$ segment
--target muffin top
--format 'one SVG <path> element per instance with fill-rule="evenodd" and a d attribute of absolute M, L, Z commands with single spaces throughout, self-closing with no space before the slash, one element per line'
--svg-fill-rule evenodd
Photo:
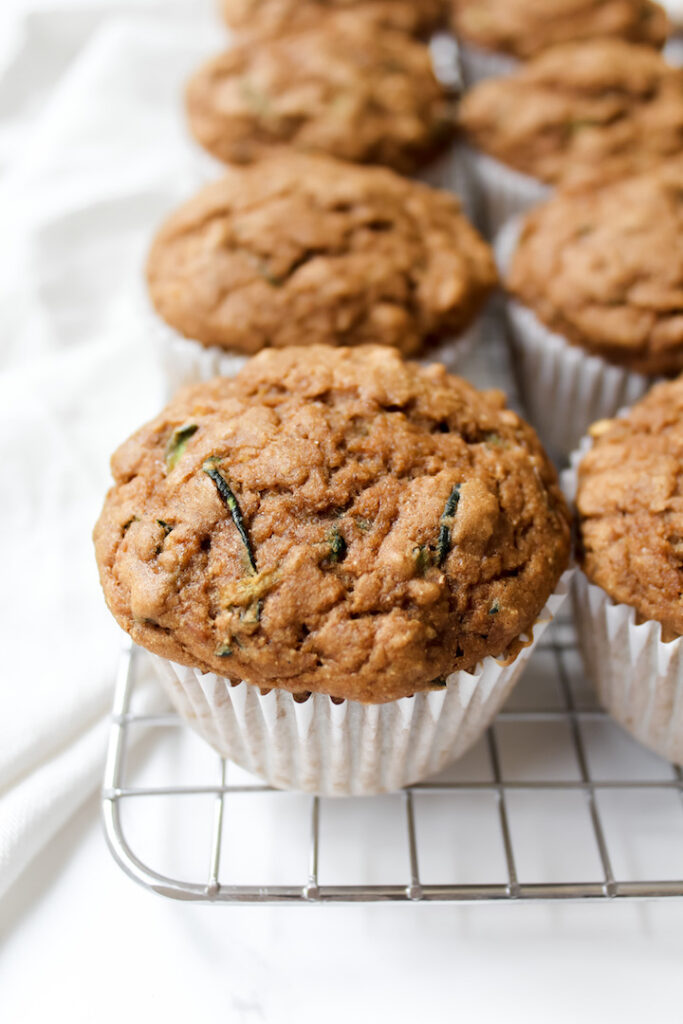
<path fill-rule="evenodd" d="M 634 607 L 642 620 L 653 620 L 662 623 L 666 640 L 683 634 L 683 414 L 683 378 L 655 386 L 624 418 L 599 422 L 591 429 L 595 444 L 580 463 L 577 503 L 580 518 L 581 562 L 588 577 L 607 592 L 614 601 Z"/>
<path fill-rule="evenodd" d="M 585 349 L 632 370 L 649 375 L 675 374 L 683 370 L 683 156 L 678 156 L 647 172 L 594 190 L 563 191 L 526 217 L 508 275 L 507 287 L 552 330 Z"/>
<path fill-rule="evenodd" d="M 611 37 L 661 47 L 668 35 L 669 25 L 665 11 L 660 5 L 649 0 L 451 0 L 453 30 L 464 40 L 484 49 L 506 53 L 525 60 L 556 43 Z"/>
<path fill-rule="evenodd" d="M 150 296 L 160 315 L 178 331 L 205 344 L 250 353 L 269 347 L 320 342 L 336 344 L 380 343 L 395 346 L 408 354 L 419 350 L 425 338 L 461 331 L 474 317 L 497 279 L 491 250 L 467 221 L 456 197 L 403 178 L 388 169 L 353 165 L 322 157 L 285 155 L 244 168 L 231 167 L 226 177 L 205 188 L 171 217 L 156 236 L 147 265 Z"/>
<path fill-rule="evenodd" d="M 568 515 L 553 469 L 532 429 L 505 407 L 501 392 L 480 393 L 436 363 L 425 369 L 380 346 L 336 349 L 313 346 L 260 353 L 233 379 L 219 378 L 185 390 L 155 419 L 122 445 L 111 461 L 115 481 L 95 530 L 96 553 L 104 592 L 111 611 L 136 642 L 169 659 L 263 687 L 379 703 L 444 685 L 444 677 L 458 669 L 472 670 L 484 656 L 509 654 L 510 645 L 533 626 L 570 556 Z"/>
<path fill-rule="evenodd" d="M 249 163 L 286 146 L 305 152 L 320 152 L 356 162 L 384 164 L 409 174 L 439 152 L 454 134 L 454 105 L 435 77 L 428 46 L 402 32 L 387 30 L 379 32 L 365 21 L 346 14 L 325 18 L 314 29 L 262 41 L 258 46 L 245 42 L 204 65 L 191 80 L 186 94 L 190 128 L 199 142 L 219 159 L 229 163 Z"/>
<path fill-rule="evenodd" d="M 683 152 L 683 69 L 671 67 L 654 49 L 618 40 L 605 40 L 583 43 L 574 43 L 552 48 L 527 64 L 514 76 L 487 79 L 468 93 L 461 104 L 459 118 L 462 128 L 478 146 L 504 163 L 547 182 L 587 183 L 611 180 L 644 170 L 663 158 Z"/>
<path fill-rule="evenodd" d="M 376 25 L 392 27 L 413 34 L 425 35 L 437 28 L 445 19 L 447 0 L 221 0 L 223 15 L 228 24 L 234 29 L 256 35 L 278 34 L 318 23 L 335 11 L 351 11 L 356 18 L 364 17 Z"/>

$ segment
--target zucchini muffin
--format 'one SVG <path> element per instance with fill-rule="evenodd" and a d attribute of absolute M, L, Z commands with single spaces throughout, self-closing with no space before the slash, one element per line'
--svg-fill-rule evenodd
<path fill-rule="evenodd" d="M 403 178 L 388 169 L 356 166 L 327 158 L 291 154 L 243 168 L 232 167 L 224 178 L 210 185 L 170 217 L 153 242 L 147 269 L 150 297 L 160 316 L 178 332 L 205 345 L 250 354 L 264 348 L 318 342 L 337 344 L 381 343 L 411 354 L 419 351 L 425 341 L 461 333 L 475 318 L 498 279 L 491 250 L 466 219 L 456 197 Z"/>
<path fill-rule="evenodd" d="M 334 11 L 351 11 L 356 18 L 364 17 L 379 26 L 396 28 L 412 34 L 427 35 L 445 21 L 447 0 L 220 0 L 224 17 L 229 26 L 237 30 L 258 35 L 277 34 L 317 23 Z"/>
<path fill-rule="evenodd" d="M 614 601 L 634 607 L 641 621 L 654 620 L 662 624 L 664 640 L 683 635 L 683 414 L 683 378 L 658 385 L 624 417 L 595 424 L 590 433 L 594 443 L 581 462 L 578 475 L 577 507 L 580 519 L 580 562 L 588 578 L 606 591 Z"/>
<path fill-rule="evenodd" d="M 683 754 L 683 499 L 683 378 L 655 386 L 643 400 L 620 418 L 595 424 L 583 448 L 575 454 L 567 489 L 575 493 L 579 518 L 579 559 L 583 571 L 577 574 L 574 605 L 582 652 L 602 703 L 623 727 L 662 756 L 681 764 Z"/>
<path fill-rule="evenodd" d="M 446 686 L 445 678 L 457 670 L 471 671 L 486 656 L 514 656 L 556 586 L 569 558 L 568 512 L 553 469 L 531 428 L 505 407 L 501 392 L 480 393 L 436 363 L 426 370 L 379 346 L 338 349 L 317 346 L 260 353 L 235 379 L 220 378 L 184 391 L 155 419 L 122 445 L 112 459 L 114 482 L 95 530 L 96 554 L 107 604 L 122 627 L 141 645 L 168 660 L 258 687 L 378 704 Z"/>
<path fill-rule="evenodd" d="M 642 174 L 594 189 L 562 192 L 526 217 L 506 280 L 508 291 L 533 312 L 541 323 L 584 351 L 641 375 L 675 375 L 683 369 L 683 156 L 679 156 Z"/>
<path fill-rule="evenodd" d="M 486 80 L 467 93 L 459 109 L 459 124 L 469 139 L 487 154 L 506 165 L 546 183 L 581 184 L 608 181 L 645 170 L 667 157 L 683 153 L 683 70 L 670 66 L 653 48 L 607 39 L 554 47 L 523 66 L 515 75 Z"/>
<path fill-rule="evenodd" d="M 408 175 L 437 155 L 454 135 L 454 104 L 434 74 L 429 47 L 399 31 L 380 31 L 363 20 L 348 14 L 325 17 L 313 29 L 262 41 L 258 46 L 245 42 L 208 62 L 192 77 L 187 90 L 187 109 L 190 127 L 199 143 L 226 163 L 251 163 L 286 146 L 299 151 L 324 153 L 354 162 L 384 164 Z"/>
<path fill-rule="evenodd" d="M 450 0 L 453 30 L 464 42 L 486 51 L 492 51 L 525 60 L 556 44 L 601 38 L 616 38 L 660 48 L 668 37 L 669 25 L 665 11 L 660 5 L 649 0 Z"/>

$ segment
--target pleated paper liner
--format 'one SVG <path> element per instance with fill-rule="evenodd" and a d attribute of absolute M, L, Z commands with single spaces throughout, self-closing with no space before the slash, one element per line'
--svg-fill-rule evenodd
<path fill-rule="evenodd" d="M 520 62 L 510 55 L 488 51 L 462 41 L 459 45 L 459 52 L 462 80 L 465 87 L 469 88 L 488 78 L 513 74 L 520 67 Z"/>
<path fill-rule="evenodd" d="M 155 658 L 159 674 L 175 706 L 194 729 L 218 752 L 276 788 L 297 790 L 329 796 L 367 795 L 394 791 L 432 776 L 465 753 L 480 738 L 510 694 L 544 632 L 567 597 L 571 573 L 565 573 L 536 622 L 526 643 L 511 661 L 486 658 L 473 673 L 457 672 L 448 677 L 445 688 L 377 706 L 348 701 L 337 703 L 323 695 L 312 695 L 301 704 L 287 691 L 274 689 L 263 696 L 258 688 L 245 682 L 233 686 L 226 679 Z"/>
<path fill-rule="evenodd" d="M 461 143 L 459 147 L 461 161 L 466 165 L 471 189 L 477 190 L 479 198 L 477 209 L 481 228 L 489 239 L 494 239 L 510 219 L 524 213 L 549 198 L 552 193 L 552 188 L 538 179 L 508 167 L 500 161 L 478 150 L 472 145 Z"/>
<path fill-rule="evenodd" d="M 683 637 L 664 643 L 660 623 L 652 621 L 638 623 L 635 608 L 614 602 L 602 588 L 593 583 L 578 569 L 572 582 L 572 602 L 580 649 L 588 675 L 596 690 L 601 705 L 635 739 L 662 757 L 677 764 L 683 764 Z M 591 438 L 585 438 L 579 448 L 572 454 L 570 467 L 562 476 L 563 491 L 573 502 L 577 493 L 579 464 L 592 445 Z"/>
<path fill-rule="evenodd" d="M 149 331 L 155 345 L 165 380 L 167 396 L 171 397 L 179 388 L 202 381 L 207 381 L 217 376 L 234 377 L 246 364 L 248 357 L 215 346 L 205 347 L 200 343 L 184 337 L 153 314 L 148 314 Z M 409 357 L 425 366 L 438 362 L 443 364 L 449 372 L 457 374 L 475 347 L 481 340 L 485 331 L 485 319 L 479 318 L 457 338 L 448 338 L 427 348 L 421 355 Z"/>

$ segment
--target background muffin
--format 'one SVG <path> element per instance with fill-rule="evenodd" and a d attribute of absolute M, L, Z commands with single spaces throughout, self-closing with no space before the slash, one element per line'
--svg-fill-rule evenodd
<path fill-rule="evenodd" d="M 654 620 L 662 624 L 664 640 L 683 635 L 683 454 L 683 378 L 657 386 L 623 418 L 597 423 L 591 432 L 595 442 L 581 462 L 578 475 L 577 507 L 580 518 L 580 559 L 582 567 L 589 579 L 604 589 L 614 601 L 634 607 L 642 620 Z"/>
<path fill-rule="evenodd" d="M 445 20 L 447 0 L 221 0 L 223 14 L 228 24 L 238 30 L 258 34 L 276 33 L 310 25 L 327 16 L 330 10 L 351 10 L 356 17 L 368 17 L 377 24 L 397 28 L 407 32 L 424 35 L 435 29 Z"/>
<path fill-rule="evenodd" d="M 452 137 L 454 126 L 454 105 L 434 75 L 429 47 L 401 32 L 378 29 L 352 14 L 329 15 L 309 30 L 263 41 L 257 46 L 245 42 L 207 63 L 193 77 L 187 89 L 187 106 L 190 126 L 199 143 L 224 162 L 249 163 L 283 146 L 308 152 L 320 152 L 361 163 L 382 163 L 408 174 L 437 154 Z"/>
<path fill-rule="evenodd" d="M 526 217 L 506 280 L 508 290 L 535 313 L 542 323 L 586 351 L 645 375 L 674 374 L 683 369 L 683 155 L 640 175 L 593 190 L 561 193 Z"/>
<path fill-rule="evenodd" d="M 579 557 L 583 572 L 577 574 L 574 605 L 580 643 L 588 671 L 603 705 L 625 729 L 664 758 L 683 763 L 683 703 L 680 699 L 683 683 L 683 543 L 683 378 L 654 387 L 644 400 L 618 419 L 597 423 L 591 430 L 591 437 L 574 456 L 565 483 L 575 493 L 579 518 Z"/>
<path fill-rule="evenodd" d="M 531 429 L 505 408 L 500 393 L 481 394 L 437 366 L 424 370 L 379 347 L 337 350 L 313 347 L 260 354 L 234 380 L 218 379 L 185 391 L 119 450 L 112 461 L 115 482 L 96 530 L 96 547 L 105 595 L 120 624 L 142 645 L 177 662 L 294 692 L 312 691 L 378 704 L 426 689 L 456 669 L 470 670 L 486 655 L 499 655 L 532 625 L 567 565 L 569 548 L 567 513 L 553 470 Z"/>
<path fill-rule="evenodd" d="M 666 39 L 669 28 L 666 13 L 661 6 L 648 0 L 450 0 L 454 32 L 466 42 L 483 49 L 507 54 L 520 59 L 526 59 L 553 45 L 565 42 L 601 38 L 616 38 L 661 47 Z"/>
<path fill-rule="evenodd" d="M 473 320 L 497 279 L 491 250 L 464 217 L 457 198 L 403 178 L 384 168 L 359 167 L 319 157 L 281 155 L 278 159 L 243 169 L 231 168 L 226 178 L 207 187 L 169 219 L 156 237 L 147 265 L 150 294 L 157 311 L 173 328 L 203 344 L 251 353 L 264 348 L 321 341 L 333 344 L 379 342 L 413 354 L 428 339 L 460 332 Z"/>
<path fill-rule="evenodd" d="M 607 39 L 555 47 L 523 66 L 515 75 L 489 79 L 467 93 L 459 109 L 459 123 L 469 138 L 485 152 L 510 167 L 548 183 L 580 183 L 615 179 L 644 169 L 683 151 L 683 71 L 668 64 L 657 52 L 648 47 Z"/>

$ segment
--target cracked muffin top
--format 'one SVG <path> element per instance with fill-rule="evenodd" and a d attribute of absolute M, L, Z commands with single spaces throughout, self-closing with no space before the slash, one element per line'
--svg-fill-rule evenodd
<path fill-rule="evenodd" d="M 231 167 L 226 177 L 208 186 L 170 217 L 157 236 L 147 264 L 150 295 L 159 314 L 176 330 L 202 343 L 251 354 L 266 347 L 319 342 L 335 344 L 383 343 L 409 353 L 418 352 L 426 338 L 458 333 L 473 320 L 497 279 L 491 250 L 465 218 L 456 197 L 408 180 L 385 168 L 355 166 L 327 158 L 286 155 L 244 168 Z"/>
<path fill-rule="evenodd" d="M 460 106 L 459 121 L 465 132 L 481 149 L 514 168 L 548 182 L 578 184 L 612 180 L 643 170 L 667 157 L 683 152 L 683 70 L 671 66 L 653 49 L 617 40 L 601 40 L 555 47 L 524 66 L 514 76 L 488 79 L 468 92 Z"/>
<path fill-rule="evenodd" d="M 543 323 L 575 344 L 610 361 L 646 375 L 673 375 L 683 370 L 683 156 L 665 162 L 652 171 L 592 190 L 564 191 L 526 217 L 506 281 L 509 291 L 532 309 Z"/>
<path fill-rule="evenodd" d="M 580 519 L 580 557 L 583 569 L 591 580 L 605 590 L 614 601 L 634 607 L 642 620 L 661 622 L 665 641 L 683 635 L 683 415 L 683 379 L 658 385 L 623 418 L 599 422 L 591 429 L 595 444 L 580 463 L 577 502 Z"/>
<path fill-rule="evenodd" d="M 362 17 L 379 27 L 392 27 L 412 34 L 427 35 L 445 21 L 447 0 L 221 0 L 222 12 L 229 26 L 239 31 L 262 36 L 282 33 L 319 23 L 333 12 L 351 11 L 356 19 Z"/>
<path fill-rule="evenodd" d="M 567 564 L 570 544 L 567 510 L 554 471 L 533 430 L 505 407 L 501 392 L 480 393 L 436 363 L 425 369 L 380 346 L 338 349 L 316 346 L 264 352 L 250 361 L 235 379 L 219 378 L 182 391 L 164 411 L 119 448 L 112 460 L 114 480 L 94 535 L 102 586 L 111 612 L 137 643 L 170 660 L 264 687 L 378 703 L 445 685 L 444 678 L 457 669 L 471 670 L 486 655 L 514 655 L 520 635 L 530 630 Z"/>
<path fill-rule="evenodd" d="M 649 0 L 450 0 L 454 32 L 465 41 L 486 50 L 502 52 L 524 60 L 556 44 L 600 38 L 618 38 L 661 48 L 667 37 L 670 27 L 665 11 L 660 5 Z"/>
<path fill-rule="evenodd" d="M 255 46 L 245 41 L 205 64 L 192 78 L 187 89 L 187 107 L 190 127 L 197 140 L 216 157 L 228 163 L 250 163 L 285 146 L 308 152 L 321 152 L 354 162 L 383 164 L 410 174 L 438 153 L 452 137 L 454 129 L 454 104 L 434 75 L 429 47 L 401 32 L 379 31 L 349 14 L 328 17 L 311 30 L 266 40 Z"/>

